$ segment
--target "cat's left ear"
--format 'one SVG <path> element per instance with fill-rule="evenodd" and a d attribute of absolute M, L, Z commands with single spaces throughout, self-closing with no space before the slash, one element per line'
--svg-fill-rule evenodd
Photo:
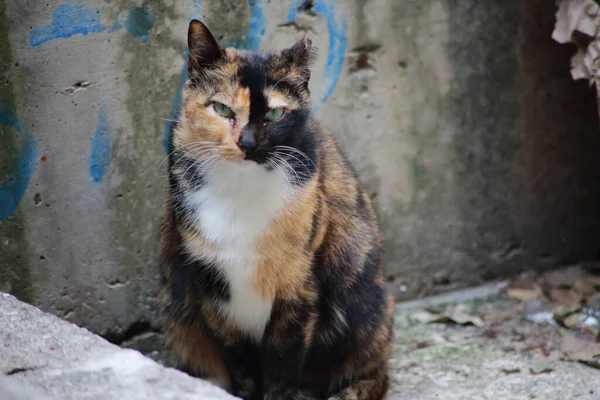
<path fill-rule="evenodd" d="M 188 67 L 190 75 L 195 71 L 214 64 L 219 59 L 222 57 L 223 53 L 221 48 L 208 28 L 201 22 L 195 19 L 190 22 L 188 32 L 188 40 L 189 58 Z"/>
<path fill-rule="evenodd" d="M 286 60 L 286 62 L 290 64 L 294 67 L 296 67 L 303 79 L 307 81 L 310 79 L 310 68 L 312 63 L 316 57 L 316 48 L 314 47 L 311 38 L 305 37 L 289 48 L 283 51 L 282 54 Z"/>

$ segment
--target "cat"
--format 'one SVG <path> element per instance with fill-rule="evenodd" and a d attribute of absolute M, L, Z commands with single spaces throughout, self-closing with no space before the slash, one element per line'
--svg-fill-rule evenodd
<path fill-rule="evenodd" d="M 183 89 L 181 110 L 169 140 L 169 194 L 162 223 L 160 243 L 161 269 L 160 307 L 166 342 L 186 373 L 209 380 L 245 400 L 345 399 L 376 400 L 383 398 L 388 389 L 388 362 L 393 340 L 393 298 L 386 292 L 380 260 L 382 236 L 372 202 L 331 134 L 312 118 L 308 84 L 315 52 L 310 39 L 304 38 L 289 48 L 277 52 L 247 51 L 221 47 L 205 25 L 193 19 L 188 27 L 188 78 Z"/>

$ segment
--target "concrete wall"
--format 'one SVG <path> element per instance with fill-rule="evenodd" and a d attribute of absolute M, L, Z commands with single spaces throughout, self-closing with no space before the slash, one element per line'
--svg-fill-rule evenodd
<path fill-rule="evenodd" d="M 119 335 L 137 321 L 155 322 L 155 244 L 161 204 L 165 196 L 164 137 L 178 104 L 178 93 L 185 77 L 184 54 L 188 21 L 199 16 L 223 42 L 246 48 L 268 48 L 286 46 L 308 33 L 321 50 L 311 85 L 317 116 L 336 133 L 377 204 L 386 235 L 386 269 L 393 288 L 403 298 L 442 288 L 467 285 L 532 266 L 554 266 L 565 260 L 597 256 L 600 229 L 597 202 L 598 163 L 593 157 L 599 142 L 584 83 L 578 86 L 568 78 L 569 50 L 550 41 L 554 2 L 451 0 L 247 0 L 71 0 L 0 0 L 0 287 L 55 314 L 98 332 Z M 573 123 L 561 122 L 560 110 L 567 103 Z M 567 142 L 570 156 L 555 157 Z M 536 50 L 541 40 L 545 53 L 538 57 Z M 546 64 L 547 54 L 561 53 Z M 525 19 L 534 25 L 518 27 Z M 584 149 L 584 162 L 576 161 Z"/>

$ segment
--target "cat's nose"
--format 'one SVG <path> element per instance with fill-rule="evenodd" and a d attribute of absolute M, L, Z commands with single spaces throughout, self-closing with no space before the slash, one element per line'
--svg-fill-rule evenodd
<path fill-rule="evenodd" d="M 256 149 L 257 145 L 254 133 L 252 129 L 246 126 L 242 131 L 238 144 L 241 149 L 247 151 L 251 151 Z"/>

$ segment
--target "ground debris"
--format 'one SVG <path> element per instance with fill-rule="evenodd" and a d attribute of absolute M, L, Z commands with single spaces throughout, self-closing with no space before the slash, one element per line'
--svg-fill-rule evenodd
<path fill-rule="evenodd" d="M 485 326 L 485 324 L 482 318 L 476 315 L 471 314 L 469 308 L 462 304 L 450 305 L 440 311 L 433 309 L 420 310 L 411 315 L 411 319 L 418 322 L 427 324 L 430 323 L 437 323 L 456 324 L 464 326 L 471 325 L 481 328 Z"/>
<path fill-rule="evenodd" d="M 529 370 L 530 374 L 535 375 L 550 373 L 554 371 L 552 368 L 549 368 L 548 367 L 538 370 L 536 370 L 532 368 L 529 368 Z"/>
<path fill-rule="evenodd" d="M 399 304 L 395 315 L 395 341 L 393 354 L 390 360 L 390 390 L 389 399 L 439 399 L 452 400 L 475 399 L 528 399 L 561 400 L 579 398 L 590 398 L 589 391 L 600 392 L 600 371 L 581 362 L 571 362 L 561 351 L 559 329 L 567 329 L 558 324 L 540 324 L 529 321 L 523 314 L 525 301 L 537 300 L 525 295 L 520 297 L 526 300 L 514 299 L 500 292 L 509 286 L 505 285 L 498 293 L 465 300 L 462 293 L 456 292 L 445 297 L 445 302 L 434 301 L 430 298 Z M 549 311 L 550 320 L 554 314 L 552 304 L 540 290 L 540 298 L 547 300 L 544 311 Z M 526 289 L 539 279 L 538 275 L 530 282 L 522 282 L 520 289 Z M 472 321 L 479 318 L 484 326 L 478 327 L 471 322 L 463 325 L 458 322 Z M 579 313 L 583 313 L 583 307 L 579 307 Z"/>
<path fill-rule="evenodd" d="M 423 349 L 427 348 L 431 346 L 431 343 L 428 341 L 423 341 L 415 339 L 413 339 L 412 341 L 411 339 L 410 346 L 408 346 L 412 349 Z"/>
<path fill-rule="evenodd" d="M 525 273 L 511 282 L 503 294 L 514 301 L 514 310 L 521 312 L 525 319 L 535 323 L 554 326 L 559 329 L 560 339 L 560 351 L 566 360 L 578 361 L 600 369 L 600 279 L 598 263 L 587 263 L 540 274 Z M 546 343 L 533 343 L 522 349 L 537 352 L 547 357 L 551 354 L 552 348 Z M 531 374 L 547 373 L 553 371 L 550 367 L 550 371 L 530 369 Z M 529 338 L 522 337 L 523 341 Z"/>
<path fill-rule="evenodd" d="M 522 301 L 531 300 L 536 299 L 542 295 L 541 290 L 537 288 L 528 289 L 514 288 L 507 288 L 506 295 L 511 298 Z"/>
<path fill-rule="evenodd" d="M 578 337 L 570 333 L 565 330 L 561 330 L 561 337 L 560 346 L 563 353 L 567 358 L 573 361 L 579 361 L 596 368 L 600 368 L 600 343 L 595 340 L 595 338 L 589 337 Z"/>
<path fill-rule="evenodd" d="M 506 375 L 517 374 L 515 373 L 519 373 L 522 371 L 518 368 L 513 368 L 515 369 L 501 369 L 501 373 L 502 372 Z"/>
<path fill-rule="evenodd" d="M 523 302 L 522 309 L 523 313 L 527 320 L 536 323 L 546 323 L 554 326 L 553 311 L 553 307 L 551 302 L 547 298 L 543 297 L 538 298 L 529 300 Z"/>
<path fill-rule="evenodd" d="M 521 312 L 527 320 L 539 324 L 547 324 L 560 327 L 572 332 L 591 336 L 600 337 L 600 279 L 598 263 L 590 262 L 540 274 L 528 272 L 512 281 L 504 292 L 505 296 L 515 301 L 515 310 Z"/>

